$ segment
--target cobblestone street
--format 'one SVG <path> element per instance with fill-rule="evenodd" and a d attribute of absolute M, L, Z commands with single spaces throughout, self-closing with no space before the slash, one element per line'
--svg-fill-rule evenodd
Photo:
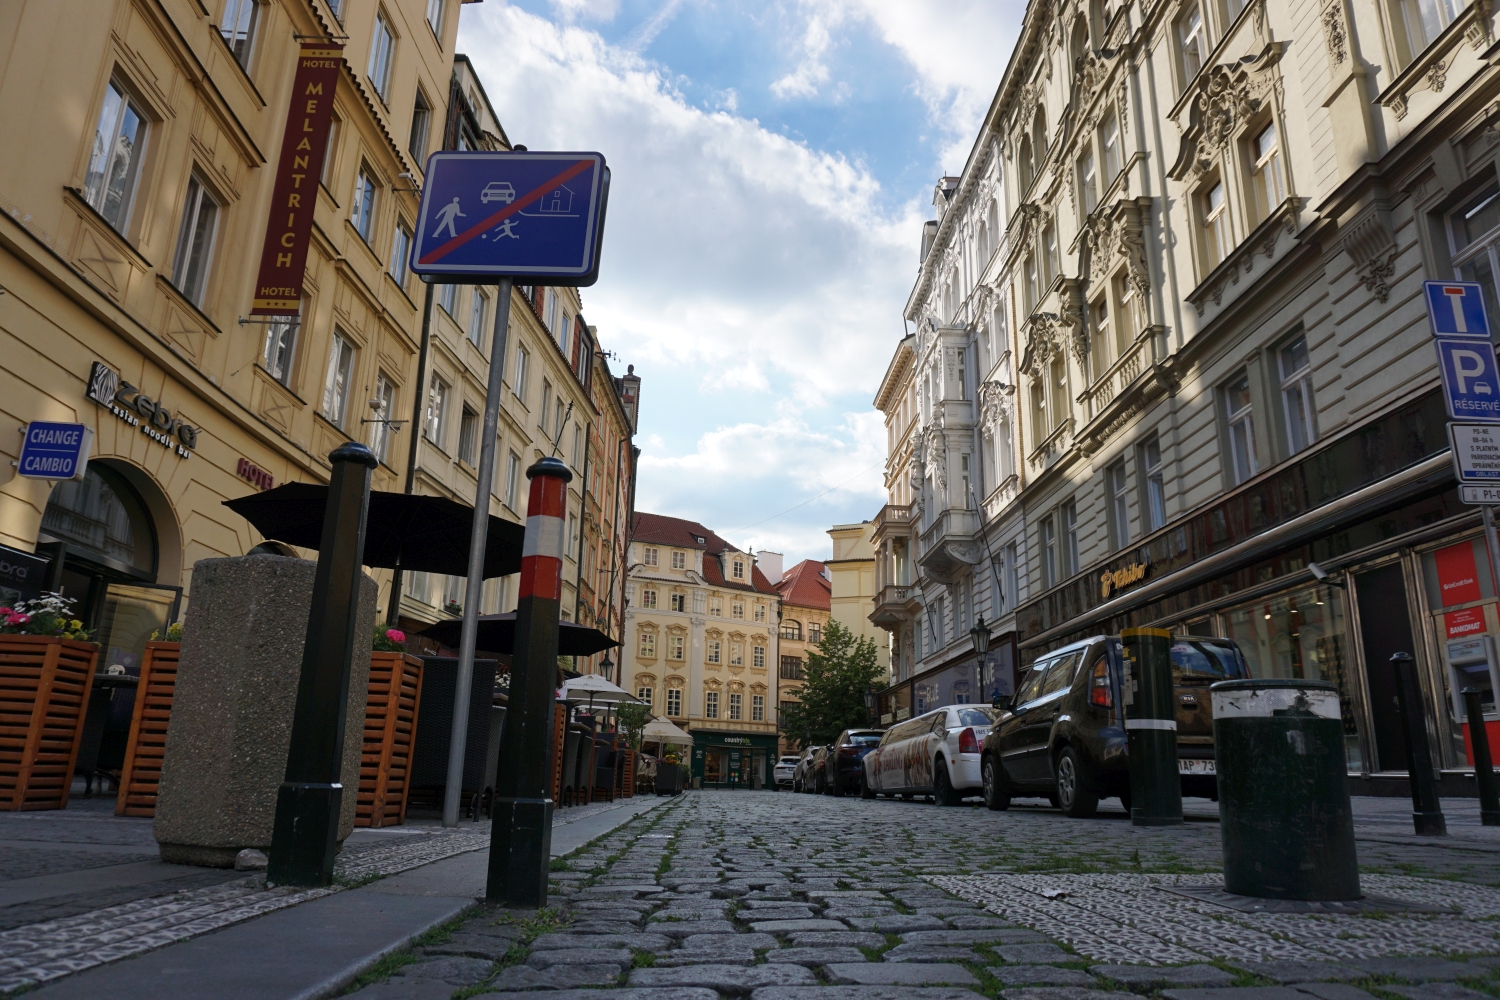
<path fill-rule="evenodd" d="M 1069 820 L 1052 810 L 1019 807 L 999 814 L 971 805 L 945 810 L 918 802 L 725 792 L 693 792 L 554 865 L 552 908 L 539 914 L 483 909 L 385 961 L 355 986 L 361 1000 L 420 1000 L 549 990 L 554 999 L 582 1000 L 605 988 L 623 1000 L 972 1000 L 975 993 L 1012 1000 L 1100 1000 L 1099 993 L 1158 995 L 1174 1000 L 1478 1000 L 1500 995 L 1500 847 L 1483 839 L 1418 845 L 1388 834 L 1359 842 L 1364 891 L 1439 912 L 1379 912 L 1356 915 L 1239 912 L 1162 887 L 1221 885 L 1218 825 L 1205 814 L 1176 829 L 1134 829 L 1119 811 L 1090 821 Z"/>

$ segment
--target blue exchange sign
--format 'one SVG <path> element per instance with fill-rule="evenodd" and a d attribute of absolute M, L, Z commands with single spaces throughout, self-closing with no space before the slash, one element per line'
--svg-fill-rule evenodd
<path fill-rule="evenodd" d="M 31 422 L 27 427 L 18 466 L 21 477 L 57 480 L 81 478 L 88 461 L 92 442 L 92 431 L 81 423 Z"/>
<path fill-rule="evenodd" d="M 1495 349 L 1489 342 L 1465 339 L 1437 338 L 1435 342 L 1439 360 L 1446 405 L 1451 419 L 1469 422 L 1500 422 L 1500 368 L 1497 364 Z"/>
<path fill-rule="evenodd" d="M 1432 333 L 1436 337 L 1463 337 L 1479 339 L 1490 339 L 1482 284 L 1471 282 L 1449 282 L 1425 281 L 1424 286 Z"/>
<path fill-rule="evenodd" d="M 418 226 L 411 253 L 411 270 L 421 276 L 471 283 L 491 283 L 505 277 L 535 279 L 550 285 L 590 286 L 596 280 L 610 175 L 602 154 L 587 152 L 508 152 L 464 151 L 433 153 L 427 163 Z"/>

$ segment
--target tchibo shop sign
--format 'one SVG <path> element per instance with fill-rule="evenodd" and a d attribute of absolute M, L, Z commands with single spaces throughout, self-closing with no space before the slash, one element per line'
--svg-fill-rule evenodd
<path fill-rule="evenodd" d="M 177 417 L 159 401 L 154 401 L 140 390 L 122 379 L 117 372 L 100 362 L 95 361 L 91 372 L 87 393 L 88 397 L 111 411 L 117 418 L 130 425 L 138 427 L 145 434 L 183 459 L 190 458 L 197 444 L 198 430 Z"/>

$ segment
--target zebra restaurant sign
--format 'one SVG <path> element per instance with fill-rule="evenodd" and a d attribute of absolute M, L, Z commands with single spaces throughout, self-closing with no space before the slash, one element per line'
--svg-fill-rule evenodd
<path fill-rule="evenodd" d="M 123 422 L 134 427 L 182 459 L 191 458 L 198 440 L 199 430 L 176 416 L 160 402 L 153 400 L 136 387 L 121 379 L 120 374 L 97 360 L 92 367 L 86 395 L 110 411 Z"/>

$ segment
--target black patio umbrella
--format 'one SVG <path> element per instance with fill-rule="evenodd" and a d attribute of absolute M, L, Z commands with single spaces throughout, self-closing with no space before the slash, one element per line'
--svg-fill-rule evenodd
<path fill-rule="evenodd" d="M 460 576 L 467 575 L 473 508 L 443 497 L 372 491 L 370 497 L 363 565 Z M 225 506 L 246 518 L 264 537 L 315 550 L 320 546 L 328 488 L 318 484 L 288 483 L 274 489 L 223 502 Z M 524 526 L 490 515 L 482 577 L 487 579 L 520 572 Z"/>
<path fill-rule="evenodd" d="M 587 656 L 622 644 L 599 630 L 568 621 L 560 621 L 558 656 Z M 508 654 L 514 650 L 516 612 L 479 616 L 475 647 L 490 652 Z M 418 633 L 450 647 L 457 647 L 461 641 L 462 622 L 459 618 L 436 623 Z"/>

